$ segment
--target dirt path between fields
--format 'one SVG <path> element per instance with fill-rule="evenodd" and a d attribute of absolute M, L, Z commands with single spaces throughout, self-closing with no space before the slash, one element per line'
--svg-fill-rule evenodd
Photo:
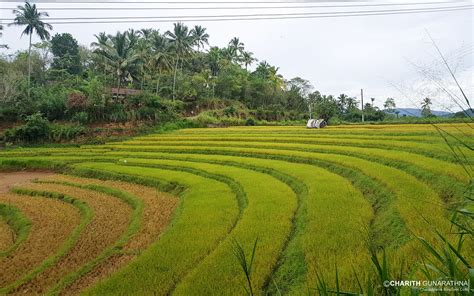
<path fill-rule="evenodd" d="M 5 193 L 9 191 L 14 186 L 23 184 L 35 179 L 40 178 L 46 177 L 54 174 L 55 173 L 44 171 L 17 171 L 15 172 L 0 172 L 0 193 Z"/>

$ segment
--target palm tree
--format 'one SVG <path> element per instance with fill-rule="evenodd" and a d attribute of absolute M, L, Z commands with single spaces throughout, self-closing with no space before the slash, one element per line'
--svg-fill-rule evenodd
<path fill-rule="evenodd" d="M 99 60 L 98 62 L 99 66 L 103 67 L 104 75 L 105 77 L 107 74 L 107 63 L 106 58 L 104 52 L 105 51 L 107 50 L 109 39 L 108 35 L 104 32 L 102 32 L 97 35 L 95 34 L 96 41 L 95 41 L 91 43 L 91 47 L 93 48 L 93 52 L 98 58 L 99 56 Z"/>
<path fill-rule="evenodd" d="M 235 52 L 242 53 L 244 50 L 244 43 L 242 43 L 238 37 L 234 37 L 229 43 L 229 47 L 233 48 L 237 51 Z"/>
<path fill-rule="evenodd" d="M 211 47 L 208 52 L 207 56 L 207 61 L 209 65 L 209 67 L 211 71 L 212 76 L 216 76 L 219 74 L 221 67 L 222 50 L 217 47 Z"/>
<path fill-rule="evenodd" d="M 191 33 L 193 36 L 195 40 L 195 43 L 197 47 L 197 51 L 199 52 L 201 47 L 204 48 L 204 45 L 208 43 L 210 35 L 206 33 L 206 29 L 204 27 L 197 25 L 191 30 Z"/>
<path fill-rule="evenodd" d="M 250 65 L 254 62 L 258 60 L 252 56 L 254 55 L 252 54 L 254 53 L 245 51 L 242 55 L 242 62 L 245 66 L 246 71 L 247 70 L 249 65 Z"/>
<path fill-rule="evenodd" d="M 244 51 L 244 45 L 240 40 L 239 38 L 235 37 L 228 43 L 228 54 L 231 58 L 231 61 L 234 62 L 239 63 L 240 59 L 241 56 Z"/>
<path fill-rule="evenodd" d="M 371 104 L 373 108 L 374 106 L 374 104 L 375 98 L 371 98 Z"/>
<path fill-rule="evenodd" d="M 130 40 L 127 32 L 122 33 L 118 32 L 115 36 L 108 35 L 110 42 L 107 42 L 102 50 L 98 51 L 98 53 L 104 56 L 108 64 L 115 70 L 117 77 L 117 84 L 118 92 L 120 91 L 121 83 L 126 80 L 132 80 L 137 77 L 138 65 L 140 61 L 140 57 L 135 50 L 135 39 Z"/>
<path fill-rule="evenodd" d="M 151 38 L 154 32 L 154 30 L 152 29 L 141 29 L 140 31 L 139 29 L 139 34 L 144 38 L 148 40 L 149 39 Z"/>
<path fill-rule="evenodd" d="M 0 48 L 7 48 L 8 50 L 8 46 L 4 44 L 0 44 Z M 0 25 L 0 37 L 2 37 L 2 33 L 3 27 L 4 26 Z"/>
<path fill-rule="evenodd" d="M 194 38 L 190 30 L 182 23 L 179 22 L 174 24 L 174 28 L 173 31 L 167 31 L 165 34 L 169 41 L 170 46 L 173 50 L 175 55 L 175 60 L 173 82 L 173 100 L 175 99 L 176 93 L 175 94 L 176 86 L 176 78 L 179 62 L 192 52 L 192 47 L 194 43 Z"/>
<path fill-rule="evenodd" d="M 32 5 L 27 1 L 24 6 L 18 6 L 13 12 L 16 16 L 13 23 L 9 25 L 26 26 L 21 35 L 22 36 L 24 34 L 29 35 L 28 64 L 28 97 L 30 97 L 31 68 L 31 58 L 32 36 L 35 31 L 42 41 L 49 40 L 50 36 L 48 29 L 52 31 L 53 27 L 50 24 L 46 23 L 41 20 L 44 17 L 49 17 L 48 13 L 44 12 L 38 12 L 35 4 Z"/>
<path fill-rule="evenodd" d="M 172 55 L 169 42 L 167 38 L 157 32 L 153 36 L 151 40 L 151 50 L 152 48 L 151 56 L 152 54 L 151 62 L 154 69 L 157 69 L 159 74 L 157 80 L 155 93 L 158 94 L 159 89 L 159 85 L 162 71 L 167 70 L 172 68 Z"/>

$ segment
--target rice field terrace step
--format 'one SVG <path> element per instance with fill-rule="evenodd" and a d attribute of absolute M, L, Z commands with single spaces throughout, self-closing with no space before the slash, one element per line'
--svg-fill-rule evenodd
<path fill-rule="evenodd" d="M 24 277 L 32 272 L 46 262 L 62 249 L 64 245 L 80 224 L 81 220 L 81 215 L 79 210 L 72 205 L 56 199 L 41 197 L 31 197 L 8 193 L 2 193 L 0 196 L 0 202 L 13 205 L 20 210 L 31 223 L 29 234 L 25 241 L 15 250 L 7 256 L 0 258 L 0 270 L 2 270 L 0 277 L 0 292 L 3 292 L 3 288 L 10 286 L 10 288 L 18 285 Z M 48 211 L 43 210 L 47 207 Z"/>
<path fill-rule="evenodd" d="M 39 192 L 49 192 L 55 194 L 67 195 L 88 205 L 93 213 L 93 217 L 89 224 L 85 227 L 73 245 L 64 256 L 63 256 L 53 265 L 43 271 L 14 290 L 19 294 L 27 293 L 44 294 L 60 280 L 64 276 L 76 270 L 89 261 L 94 259 L 108 246 L 114 243 L 126 229 L 132 213 L 131 208 L 124 202 L 112 196 L 94 191 L 64 185 L 43 183 L 26 184 L 22 188 L 27 190 Z"/>

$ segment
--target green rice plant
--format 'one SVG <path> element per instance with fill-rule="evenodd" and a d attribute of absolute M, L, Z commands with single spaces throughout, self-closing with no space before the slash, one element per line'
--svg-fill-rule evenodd
<path fill-rule="evenodd" d="M 110 293 L 136 295 L 155 293 L 159 295 L 166 295 L 185 274 L 210 253 L 228 233 L 238 218 L 239 212 L 234 192 L 224 183 L 182 171 L 152 168 L 139 167 L 102 163 L 84 163 L 75 165 L 75 168 L 84 169 L 91 169 L 108 173 L 117 173 L 124 176 L 152 178 L 157 177 L 170 183 L 174 182 L 182 184 L 187 188 L 181 195 L 182 200 L 168 231 L 163 234 L 158 241 L 154 243 L 135 260 L 127 266 L 100 283 L 84 292 L 87 295 L 101 295 Z"/>
<path fill-rule="evenodd" d="M 246 142 L 235 143 L 221 142 L 188 142 L 184 141 L 180 143 L 180 147 L 204 147 L 208 150 L 213 149 L 227 148 L 240 149 L 273 149 L 281 151 L 321 152 L 326 151 L 329 153 L 338 153 L 353 156 L 367 155 L 380 157 L 394 161 L 411 163 L 425 169 L 448 175 L 464 182 L 469 180 L 468 176 L 460 169 L 459 165 L 409 152 L 386 150 L 388 149 L 351 147 L 324 145 L 312 145 L 284 143 L 272 143 Z M 166 150 L 175 145 L 175 143 L 171 143 L 172 146 L 166 145 L 146 146 L 117 144 L 107 146 L 115 150 L 148 151 Z"/>
<path fill-rule="evenodd" d="M 341 178 L 338 179 L 336 175 L 330 174 L 316 167 L 300 164 L 293 164 L 279 161 L 250 158 L 209 155 L 173 155 L 162 153 L 161 155 L 151 154 L 159 158 L 199 162 L 216 163 L 224 165 L 242 167 L 270 174 L 290 185 L 296 193 L 300 191 L 297 184 L 302 180 L 310 186 L 310 192 L 312 196 L 320 196 L 325 198 L 316 200 L 310 199 L 311 203 L 306 202 L 308 198 L 307 193 L 299 198 L 302 202 L 295 222 L 297 226 L 296 233 L 299 228 L 306 229 L 303 234 L 309 237 L 299 242 L 295 247 L 291 241 L 288 254 L 298 253 L 294 249 L 301 248 L 303 242 L 308 242 L 303 244 L 305 252 L 314 253 L 309 258 L 316 255 L 315 253 L 318 248 L 327 248 L 326 245 L 315 246 L 311 237 L 324 239 L 324 233 L 337 231 L 343 236 L 331 236 L 332 249 L 342 251 L 339 255 L 348 262 L 355 259 L 360 252 L 353 252 L 364 246 L 364 237 L 359 242 L 345 239 L 343 235 L 355 232 L 364 233 L 363 220 L 368 225 L 370 218 L 370 207 L 367 203 L 354 199 L 355 191 L 349 190 L 343 196 L 340 188 L 348 188 L 349 184 Z M 285 276 L 294 284 L 299 281 L 299 273 L 304 277 L 306 266 L 304 256 L 295 261 L 296 257 L 289 255 L 290 260 L 286 261 L 292 265 L 281 274 Z M 328 219 L 328 213 L 335 213 L 349 211 L 353 211 L 357 209 L 355 213 L 360 216 L 361 223 L 345 215 L 332 215 L 336 220 Z M 330 196 L 337 195 L 341 197 L 341 202 L 335 202 Z M 129 154 L 127 158 L 129 164 L 134 164 L 135 160 Z M 307 218 L 302 217 L 306 211 L 310 211 Z M 316 261 L 324 260 L 324 252 L 321 252 L 322 256 Z M 348 246 L 344 248 L 336 247 L 343 244 Z M 139 161 L 150 165 L 150 161 Z M 290 182 L 291 176 L 298 178 Z M 352 271 L 348 268 L 346 274 Z M 295 270 L 300 270 L 297 275 Z M 145 157 L 141 153 L 139 157 Z M 284 171 L 285 174 L 279 173 Z"/>
<path fill-rule="evenodd" d="M 243 169 L 219 165 L 199 163 L 190 163 L 182 161 L 154 160 L 127 159 L 127 166 L 153 167 L 160 168 L 171 168 L 178 167 L 196 169 L 215 173 L 232 178 L 243 186 L 248 200 L 248 205 L 239 221 L 231 232 L 232 236 L 243 242 L 247 242 L 258 236 L 262 246 L 261 254 L 255 262 L 255 267 L 258 272 L 254 280 L 257 289 L 262 289 L 273 269 L 291 229 L 291 221 L 296 209 L 296 198 L 290 187 L 274 178 L 265 174 Z M 230 259 L 228 255 L 231 244 L 230 238 L 223 240 L 217 248 L 183 278 L 174 291 L 175 295 L 204 294 L 209 293 L 219 285 L 219 289 L 224 293 L 229 293 L 240 290 L 240 284 L 236 278 L 228 275 L 238 274 L 236 267 L 228 263 Z M 266 184 L 270 187 L 263 193 L 256 184 Z M 259 221 L 273 221 L 270 229 L 266 223 L 255 223 Z"/>
<path fill-rule="evenodd" d="M 253 247 L 249 260 L 248 260 L 244 249 L 242 245 L 236 240 L 233 241 L 233 251 L 235 258 L 236 256 L 237 261 L 241 268 L 246 280 L 246 285 L 244 284 L 245 291 L 248 295 L 253 296 L 254 294 L 252 286 L 251 275 L 252 275 L 253 267 L 254 260 L 257 246 L 258 238 L 256 238 Z"/>
<path fill-rule="evenodd" d="M 242 294 L 242 267 L 229 258 L 233 246 L 231 236 L 244 245 L 251 245 L 257 235 L 259 243 L 252 265 L 251 281 L 252 293 L 301 295 L 310 287 L 311 293 L 327 294 L 362 293 L 369 295 L 415 293 L 420 291 L 387 291 L 380 281 L 389 277 L 422 277 L 439 278 L 457 269 L 466 277 L 472 258 L 465 255 L 474 250 L 472 239 L 472 204 L 462 199 L 463 187 L 471 181 L 469 170 L 474 157 L 469 147 L 474 141 L 467 139 L 465 144 L 456 140 L 472 133 L 472 128 L 464 124 L 445 124 L 439 126 L 443 133 L 449 133 L 452 146 L 445 146 L 435 127 L 428 125 L 339 126 L 318 130 L 309 130 L 299 127 L 232 127 L 224 129 L 186 129 L 167 134 L 145 136 L 119 143 L 66 148 L 31 148 L 0 151 L 0 167 L 9 168 L 43 167 L 91 177 L 146 183 L 162 190 L 177 191 L 182 197 L 182 203 L 170 228 L 159 240 L 127 267 L 88 290 L 86 294 L 120 293 L 135 294 L 211 294 L 217 292 Z M 281 204 L 276 209 L 271 194 L 279 191 Z M 450 209 L 456 213 L 453 228 L 449 220 Z M 277 218 L 263 218 L 279 212 L 286 214 Z M 419 261 L 418 253 L 424 257 L 425 264 L 413 264 Z M 409 239 L 420 236 L 426 244 Z M 211 240 L 204 242 L 195 234 L 202 235 Z M 175 254 L 185 254 L 179 260 Z M 332 260 L 335 256 L 338 260 L 337 266 Z M 196 223 L 207 227 L 196 227 Z"/>
<path fill-rule="evenodd" d="M 31 228 L 31 222 L 19 209 L 12 205 L 8 204 L 0 204 L 0 217 L 11 229 L 14 236 L 12 240 L 13 244 L 6 249 L 0 251 L 0 257 L 7 257 L 19 247 L 27 238 Z"/>

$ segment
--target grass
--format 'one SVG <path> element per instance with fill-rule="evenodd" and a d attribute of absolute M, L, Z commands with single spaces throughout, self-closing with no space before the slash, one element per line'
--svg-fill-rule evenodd
<path fill-rule="evenodd" d="M 338 126 L 316 131 L 297 127 L 237 127 L 214 129 L 187 129 L 135 138 L 122 142 L 78 147 L 13 149 L 0 152 L 0 168 L 48 168 L 90 178 L 142 184 L 179 195 L 180 202 L 171 224 L 163 234 L 124 267 L 85 291 L 86 295 L 118 294 L 145 295 L 164 295 L 243 294 L 297 295 L 364 292 L 369 295 L 399 293 L 384 289 L 380 282 L 383 278 L 402 277 L 402 272 L 414 278 L 435 278 L 443 273 L 447 276 L 464 276 L 466 266 L 472 266 L 472 258 L 455 254 L 474 250 L 473 240 L 465 239 L 462 249 L 452 232 L 449 210 L 457 208 L 462 201 L 464 189 L 471 181 L 472 150 L 458 142 L 448 149 L 432 125 L 415 124 L 411 125 L 365 125 Z M 112 253 L 105 252 L 83 272 L 63 276 L 58 285 L 58 291 L 85 276 L 91 269 L 99 267 Z M 468 124 L 446 123 L 439 126 L 457 137 L 467 138 L 466 143 L 472 143 L 472 127 Z M 130 226 L 121 238 L 130 242 L 139 227 Z M 452 269 L 461 271 L 455 274 L 443 269 L 447 262 L 457 262 Z M 461 165 L 450 149 L 455 149 L 467 161 Z M 441 242 L 444 247 L 431 250 L 428 246 Z M 417 264 L 423 259 L 428 265 Z M 436 267 L 436 272 L 426 266 Z"/>
<path fill-rule="evenodd" d="M 122 293 L 138 295 L 151 293 L 164 294 L 173 289 L 179 279 L 187 273 L 190 268 L 200 262 L 207 254 L 213 250 L 232 228 L 239 216 L 238 204 L 233 191 L 224 183 L 189 173 L 180 171 L 151 168 L 140 168 L 113 164 L 85 163 L 76 166 L 83 168 L 90 168 L 139 177 L 149 177 L 157 176 L 170 182 L 178 182 L 189 188 L 182 193 L 182 201 L 170 228 L 161 238 L 142 253 L 140 257 L 133 261 L 126 267 L 91 289 L 85 292 L 86 294 L 99 295 L 106 293 L 118 294 Z M 196 233 L 206 233 L 206 236 L 195 236 Z"/>
<path fill-rule="evenodd" d="M 0 250 L 0 257 L 7 257 L 13 252 L 27 239 L 29 232 L 31 228 L 31 222 L 19 209 L 12 205 L 8 204 L 0 204 L 0 219 L 4 221 L 11 229 L 13 236 L 13 243 L 7 248 L 3 250 Z"/>

